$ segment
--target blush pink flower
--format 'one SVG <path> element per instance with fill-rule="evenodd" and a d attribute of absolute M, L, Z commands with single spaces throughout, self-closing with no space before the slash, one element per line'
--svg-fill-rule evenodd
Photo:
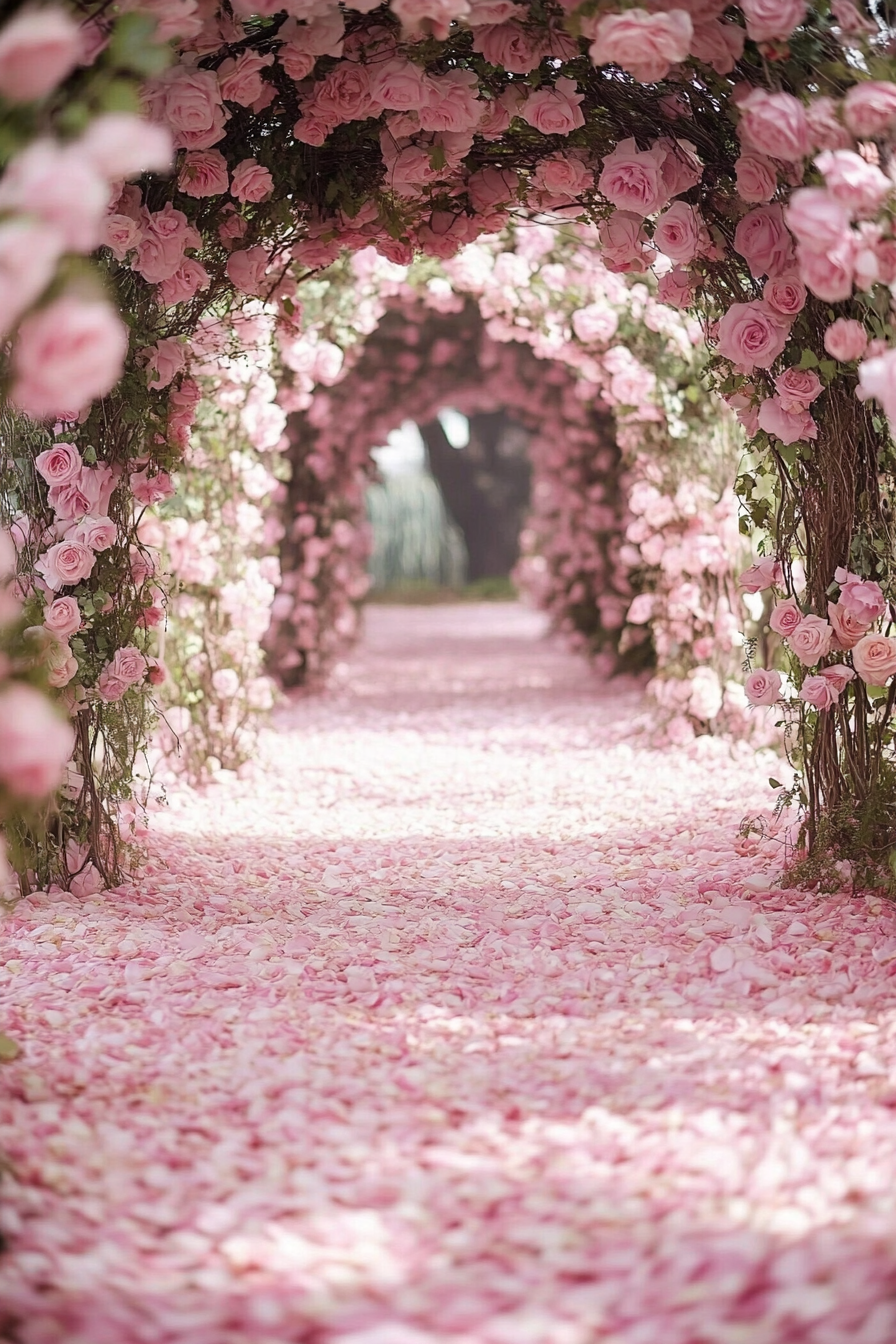
<path fill-rule="evenodd" d="M 846 93 L 843 104 L 844 119 L 849 130 L 858 138 L 874 138 L 887 133 L 896 119 L 896 84 L 891 82 L 870 80 L 855 84 Z"/>
<path fill-rule="evenodd" d="M 83 517 L 66 533 L 65 540 L 78 542 L 88 547 L 93 553 L 105 552 L 115 543 L 117 536 L 117 527 L 109 516 L 95 516 L 87 514 Z"/>
<path fill-rule="evenodd" d="M 788 637 L 788 642 L 792 651 L 803 665 L 814 665 L 829 652 L 833 635 L 832 627 L 823 618 L 813 615 L 808 615 L 797 625 Z"/>
<path fill-rule="evenodd" d="M 805 110 L 800 100 L 788 93 L 772 93 L 760 88 L 754 88 L 739 104 L 741 119 L 738 126 L 738 134 L 744 149 L 787 162 L 797 162 L 808 155 L 810 145 Z"/>
<path fill-rule="evenodd" d="M 662 208 L 669 198 L 663 175 L 663 168 L 666 155 L 661 147 L 640 151 L 633 137 L 620 142 L 612 152 L 605 156 L 597 187 L 605 198 L 616 208 L 644 217 Z"/>
<path fill-rule="evenodd" d="M 571 320 L 573 330 L 578 338 L 586 344 L 607 344 L 614 336 L 618 327 L 618 317 L 614 310 L 605 304 L 595 303 L 583 307 L 573 312 Z"/>
<path fill-rule="evenodd" d="M 640 8 L 632 8 L 620 13 L 605 14 L 591 25 L 589 35 L 593 38 L 588 54 L 595 65 L 615 64 L 628 72 L 640 83 L 655 83 L 665 78 L 673 65 L 686 59 L 694 29 L 692 18 L 684 9 L 671 9 L 664 13 L 652 13 Z"/>
<path fill-rule="evenodd" d="M 797 278 L 790 275 L 769 279 L 763 289 L 763 298 L 775 311 L 789 318 L 795 317 L 805 306 L 807 295 L 806 286 Z"/>
<path fill-rule="evenodd" d="M 217 79 L 221 98 L 248 108 L 261 97 L 266 87 L 262 73 L 264 69 L 273 64 L 275 57 L 270 53 L 264 55 L 251 51 L 244 51 L 239 56 L 226 58 L 217 69 Z"/>
<path fill-rule="evenodd" d="M 869 627 L 867 623 L 859 620 L 840 603 L 835 604 L 828 602 L 828 617 L 834 632 L 834 646 L 845 651 L 852 649 L 867 632 Z"/>
<path fill-rule="evenodd" d="M 788 411 L 803 409 L 816 399 L 824 390 L 824 386 L 817 374 L 811 370 L 806 370 L 793 366 L 774 378 L 775 387 L 784 407 Z"/>
<path fill-rule="evenodd" d="M 896 638 L 874 633 L 870 633 L 863 636 L 854 646 L 852 650 L 853 663 L 859 676 L 867 685 L 882 686 L 896 673 Z"/>
<path fill-rule="evenodd" d="M 219 150 L 212 149 L 201 151 L 192 151 L 186 154 L 178 177 L 178 189 L 185 194 L 197 198 L 202 198 L 222 194 L 228 190 L 229 186 L 228 166 L 226 160 Z"/>
<path fill-rule="evenodd" d="M 195 259 L 187 257 L 182 262 L 174 274 L 158 284 L 156 292 L 158 300 L 162 306 L 169 307 L 188 302 L 201 290 L 209 286 L 211 278 L 203 265 Z"/>
<path fill-rule="evenodd" d="M 531 179 L 533 186 L 551 197 L 572 201 L 594 186 L 593 172 L 579 159 L 568 153 L 558 152 L 541 159 Z M 508 170 L 501 171 L 506 174 Z"/>
<path fill-rule="evenodd" d="M 403 112 L 415 110 L 422 106 L 426 98 L 424 73 L 420 66 L 410 61 L 405 56 L 397 56 L 374 64 L 370 72 L 370 96 L 377 103 L 388 110 Z"/>
<path fill-rule="evenodd" d="M 170 171 L 173 155 L 172 136 L 167 128 L 148 122 L 136 114 L 129 112 L 108 112 L 94 118 L 74 148 L 109 182 L 123 181 L 145 171 L 164 173 Z"/>
<path fill-rule="evenodd" d="M 268 250 L 260 244 L 251 248 L 233 251 L 228 260 L 226 270 L 228 276 L 237 289 L 246 294 L 257 297 L 262 294 L 267 283 L 266 274 L 269 262 Z"/>
<path fill-rule="evenodd" d="M 61 145 L 47 138 L 39 138 L 10 160 L 0 178 L 0 214 L 9 211 L 32 216 L 56 230 L 62 243 L 62 250 L 84 253 L 92 251 L 100 242 L 109 193 L 108 184 L 75 144 Z"/>
<path fill-rule="evenodd" d="M 118 261 L 124 261 L 129 253 L 138 248 L 143 236 L 142 229 L 138 222 L 125 215 L 111 214 L 104 220 L 100 243 L 109 249 Z"/>
<path fill-rule="evenodd" d="M 523 75 L 528 74 L 539 65 L 545 53 L 543 42 L 519 23 L 510 22 L 498 24 L 487 24 L 476 27 L 473 40 L 473 48 L 482 54 L 490 64 L 512 73 Z"/>
<path fill-rule="evenodd" d="M 746 33 L 739 24 L 732 22 L 723 22 L 711 17 L 699 21 L 699 10 L 694 9 L 698 17 L 689 46 L 691 55 L 696 59 L 709 65 L 719 75 L 730 74 L 743 55 Z"/>
<path fill-rule="evenodd" d="M 0 32 L 0 97 L 12 103 L 34 102 L 47 96 L 71 73 L 80 61 L 82 48 L 80 27 L 68 11 L 58 6 L 26 7 L 5 22 Z"/>
<path fill-rule="evenodd" d="M 868 335 L 863 324 L 853 319 L 837 318 L 826 330 L 824 336 L 824 346 L 826 351 L 832 358 L 842 362 L 851 362 L 858 359 L 863 355 L 868 344 Z"/>
<path fill-rule="evenodd" d="M 679 268 L 675 268 L 661 277 L 657 285 L 657 297 L 660 302 L 680 310 L 690 307 L 694 298 L 694 286 L 687 271 Z"/>
<path fill-rule="evenodd" d="M 575 80 L 560 77 L 553 86 L 544 86 L 531 92 L 520 110 L 520 117 L 544 135 L 566 135 L 585 124 L 585 119 L 579 104 L 584 100 L 584 94 L 578 93 Z"/>
<path fill-rule="evenodd" d="M 148 469 L 138 473 L 132 473 L 129 478 L 129 486 L 134 499 L 143 506 L 151 506 L 171 497 L 175 492 L 169 473 L 162 471 L 150 476 Z"/>
<path fill-rule="evenodd" d="M 709 246 L 710 238 L 703 218 L 696 208 L 679 200 L 674 202 L 657 218 L 652 241 L 658 250 L 679 265 L 686 265 Z"/>
<path fill-rule="evenodd" d="M 103 669 L 97 681 L 97 694 L 104 702 L 112 702 L 120 700 L 129 688 L 144 678 L 147 671 L 147 662 L 143 654 L 135 646 L 126 646 L 119 649 Z"/>
<path fill-rule="evenodd" d="M 839 604 L 858 621 L 869 625 L 881 617 L 886 609 L 886 601 L 881 588 L 876 582 L 863 579 L 840 566 L 835 570 L 834 579 L 840 586 Z"/>
<path fill-rule="evenodd" d="M 734 238 L 734 247 L 747 262 L 753 277 L 768 276 L 774 278 L 784 275 L 793 269 L 796 260 L 793 239 L 785 224 L 782 206 L 778 203 L 760 206 L 749 212 L 737 225 Z"/>
<path fill-rule="evenodd" d="M 267 199 L 273 192 L 273 178 L 269 170 L 250 157 L 242 161 L 237 165 L 233 172 L 230 190 L 233 197 L 242 202 L 257 203 Z"/>
<path fill-rule="evenodd" d="M 60 689 L 68 685 L 77 674 L 79 667 L 77 660 L 72 653 L 70 646 L 66 640 L 53 638 L 48 644 L 43 655 L 43 663 L 46 669 L 48 685 L 56 689 Z"/>
<path fill-rule="evenodd" d="M 747 36 L 757 43 L 786 40 L 799 25 L 804 21 L 807 7 L 807 0 L 741 0 L 741 9 L 746 20 Z"/>
<path fill-rule="evenodd" d="M 175 337 L 168 337 L 161 340 L 149 349 L 146 362 L 147 384 L 150 390 L 160 390 L 168 386 L 177 375 L 185 368 L 187 347 Z"/>
<path fill-rule="evenodd" d="M 19 328 L 12 359 L 13 379 L 11 399 L 16 406 L 34 419 L 53 418 L 61 412 L 77 414 L 95 399 L 108 393 L 121 376 L 128 344 L 127 330 L 116 312 L 107 302 L 65 294 L 27 317 Z"/>
<path fill-rule="evenodd" d="M 718 326 L 718 353 L 744 371 L 751 372 L 756 367 L 769 368 L 784 350 L 791 327 L 786 318 L 763 301 L 733 304 L 725 313 Z"/>
<path fill-rule="evenodd" d="M 501 206 L 505 206 L 515 199 L 519 185 L 519 176 L 511 170 L 491 166 L 471 175 L 467 183 L 467 189 L 473 209 L 481 213 L 487 213 Z"/>
<path fill-rule="evenodd" d="M 210 148 L 223 138 L 229 114 L 223 106 L 216 72 L 178 64 L 144 86 L 144 94 L 151 118 L 169 127 L 173 130 L 175 147 L 196 150 Z"/>
<path fill-rule="evenodd" d="M 737 191 L 742 200 L 750 204 L 769 202 L 777 190 L 777 176 L 774 164 L 766 155 L 755 152 L 742 153 L 735 164 Z"/>
<path fill-rule="evenodd" d="M 35 469 L 50 486 L 61 485 L 76 479 L 80 474 L 83 464 L 79 449 L 72 443 L 58 442 L 51 447 L 38 454 L 34 461 Z"/>
<path fill-rule="evenodd" d="M 61 780 L 64 767 L 74 747 L 74 730 L 55 710 L 48 699 L 33 687 L 22 682 L 13 681 L 0 690 L 0 782 L 15 796 L 37 799 L 45 797 L 57 787 Z"/>
<path fill-rule="evenodd" d="M 754 669 L 745 679 L 744 688 L 746 696 L 750 704 L 754 706 L 769 706 L 777 702 L 781 693 L 781 676 L 776 670 Z"/>
<path fill-rule="evenodd" d="M 820 670 L 818 675 L 828 681 L 834 688 L 838 697 L 850 682 L 854 679 L 856 674 L 854 669 L 844 664 L 833 664 Z"/>
<path fill-rule="evenodd" d="M 803 613 L 796 602 L 791 597 L 775 604 L 769 618 L 769 625 L 772 630 L 784 638 L 788 638 L 803 619 Z"/>
<path fill-rule="evenodd" d="M 54 599 L 44 610 L 43 626 L 59 640 L 68 639 L 80 629 L 82 624 L 82 615 L 76 599 L 69 596 Z"/>
<path fill-rule="evenodd" d="M 799 699 L 819 711 L 827 711 L 840 699 L 836 688 L 829 678 L 825 678 L 821 674 L 809 676 L 805 679 L 799 693 Z"/>
<path fill-rule="evenodd" d="M 765 557 L 755 563 L 740 575 L 738 581 L 740 587 L 747 593 L 756 593 L 772 587 L 779 587 L 783 581 L 783 569 L 780 562 L 771 557 Z"/>
<path fill-rule="evenodd" d="M 838 246 L 823 252 L 810 251 L 801 247 L 799 253 L 799 273 L 801 279 L 812 293 L 828 303 L 841 302 L 851 297 L 856 273 L 857 253 L 853 237 L 848 234 Z"/>
<path fill-rule="evenodd" d="M 816 158 L 816 165 L 824 178 L 827 191 L 853 215 L 874 216 L 893 189 L 892 181 L 879 169 L 852 150 L 826 150 Z"/>
<path fill-rule="evenodd" d="M 14 217 L 0 223 L 0 339 L 6 336 L 27 308 L 37 301 L 52 279 L 64 247 L 62 235 L 51 225 L 35 220 Z"/>
<path fill-rule="evenodd" d="M 426 101 L 419 109 L 420 126 L 425 130 L 441 132 L 446 131 L 456 133 L 468 132 L 478 124 L 485 105 L 477 96 L 479 89 L 478 79 L 474 71 L 452 69 L 443 75 L 427 77 L 426 88 L 427 92 Z"/>
<path fill-rule="evenodd" d="M 849 233 L 850 225 L 850 213 L 843 203 L 824 188 L 802 188 L 792 194 L 786 210 L 787 226 L 800 243 L 801 248 L 811 251 L 823 253 L 838 246 Z"/>
<path fill-rule="evenodd" d="M 89 576 L 94 567 L 95 559 L 93 551 L 81 542 L 71 541 L 66 539 L 50 547 L 35 563 L 35 568 L 49 588 L 54 591 L 76 585 Z"/>

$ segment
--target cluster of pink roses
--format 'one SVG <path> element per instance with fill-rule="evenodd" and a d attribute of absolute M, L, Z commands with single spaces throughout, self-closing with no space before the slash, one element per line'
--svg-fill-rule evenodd
<path fill-rule="evenodd" d="M 828 619 L 804 611 L 792 596 L 775 602 L 769 618 L 769 627 L 785 641 L 802 667 L 817 667 L 817 672 L 803 677 L 798 699 L 821 711 L 834 706 L 847 685 L 857 675 L 869 686 L 882 687 L 896 672 L 896 638 L 871 629 L 887 613 L 887 602 L 879 584 L 838 567 L 833 577 L 840 590 L 837 602 L 828 602 Z M 752 704 L 773 704 L 782 696 L 782 678 L 778 671 L 758 669 L 749 674 L 746 684 L 747 695 Z M 783 585 L 782 565 L 772 559 L 760 560 L 740 577 L 745 591 L 756 592 Z M 848 654 L 852 661 L 817 666 L 834 653 Z"/>

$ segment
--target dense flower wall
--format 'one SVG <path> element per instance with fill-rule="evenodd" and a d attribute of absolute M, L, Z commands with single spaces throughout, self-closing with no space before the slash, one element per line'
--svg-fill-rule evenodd
<path fill-rule="evenodd" d="M 660 299 L 698 315 L 714 352 L 712 383 L 738 414 L 752 445 L 738 488 L 773 588 L 801 617 L 785 639 L 786 691 L 808 844 L 818 853 L 858 849 L 885 862 L 896 804 L 891 716 L 894 679 L 890 518 L 893 476 L 892 179 L 888 171 L 896 117 L 890 10 L 873 4 L 662 0 L 650 9 L 487 0 L 404 0 L 367 10 L 332 4 L 139 0 L 116 11 L 102 0 L 37 10 L 15 5 L 0 31 L 0 94 L 5 132 L 0 193 L 5 400 L 40 426 L 38 450 L 14 454 L 14 480 L 3 479 L 4 507 L 28 505 L 20 565 L 25 601 L 73 598 L 83 618 L 70 684 L 77 729 L 72 771 L 84 784 L 54 831 L 62 840 L 35 860 L 42 877 L 68 874 L 69 839 L 105 881 L 121 871 L 117 820 L 146 731 L 156 654 L 142 618 L 156 583 L 136 533 L 141 508 L 161 501 L 185 449 L 198 389 L 189 372 L 200 322 L 261 298 L 275 307 L 281 329 L 299 330 L 305 280 L 342 251 L 371 247 L 402 266 L 417 252 L 446 260 L 512 216 L 546 212 L 590 220 L 609 268 L 618 273 L 657 272 Z M 82 259 L 100 247 L 107 290 Z M 839 632 L 847 616 L 864 629 L 852 647 Z M 826 698 L 816 680 L 837 685 Z"/>

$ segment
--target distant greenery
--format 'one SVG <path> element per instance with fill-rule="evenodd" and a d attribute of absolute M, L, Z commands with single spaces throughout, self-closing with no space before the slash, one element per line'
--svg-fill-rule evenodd
<path fill-rule="evenodd" d="M 463 602 L 502 602 L 518 600 L 517 590 L 507 577 L 489 577 L 458 587 L 443 586 L 424 581 L 403 583 L 389 588 L 373 591 L 367 601 L 387 605 L 433 605 Z"/>

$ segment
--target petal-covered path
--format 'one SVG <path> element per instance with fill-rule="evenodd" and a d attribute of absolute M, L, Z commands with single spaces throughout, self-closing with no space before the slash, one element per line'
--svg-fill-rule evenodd
<path fill-rule="evenodd" d="M 0 1298 L 12 1319 L 1 1338 L 28 1344 L 849 1344 L 896 1342 L 896 920 L 891 906 L 872 898 L 780 892 L 776 854 L 738 854 L 737 823 L 767 804 L 768 763 L 715 750 L 651 750 L 635 730 L 642 706 L 634 683 L 604 683 L 541 637 L 541 619 L 513 606 L 370 610 L 368 640 L 324 698 L 300 700 L 280 713 L 254 780 L 226 779 L 202 795 L 179 793 L 155 825 L 151 870 L 136 888 L 79 901 L 59 894 L 23 902 L 3 930 L 2 1026 L 24 1049 L 0 1074 L 0 1144 L 14 1172 L 2 1187 L 2 1218 L 11 1246 L 0 1266 Z"/>

